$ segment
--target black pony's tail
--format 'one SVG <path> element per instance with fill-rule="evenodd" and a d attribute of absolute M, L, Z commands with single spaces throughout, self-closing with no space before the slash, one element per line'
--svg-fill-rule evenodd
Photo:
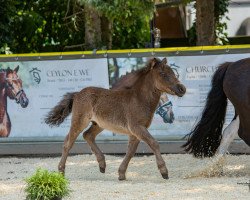
<path fill-rule="evenodd" d="M 222 135 L 221 134 L 225 118 L 227 103 L 227 98 L 223 90 L 223 81 L 225 73 L 230 63 L 224 63 L 217 69 L 213 76 L 212 81 L 212 88 L 208 94 L 206 104 L 204 109 L 200 120 L 195 127 L 187 136 L 188 138 L 186 143 L 181 147 L 184 147 L 186 152 L 190 152 L 196 157 L 210 157 L 214 155 L 218 147 L 219 147 Z"/>
<path fill-rule="evenodd" d="M 74 94 L 75 96 L 76 92 L 72 92 L 74 93 L 69 93 L 65 94 L 60 102 L 49 112 L 45 118 L 45 123 L 51 126 L 59 126 L 62 122 L 63 124 L 64 119 L 71 113 L 72 109 Z"/>

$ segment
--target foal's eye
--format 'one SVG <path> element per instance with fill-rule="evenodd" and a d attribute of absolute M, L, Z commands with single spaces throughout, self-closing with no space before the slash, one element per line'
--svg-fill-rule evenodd
<path fill-rule="evenodd" d="M 168 76 L 163 72 L 160 72 L 160 75 L 165 78 L 166 77 Z"/>

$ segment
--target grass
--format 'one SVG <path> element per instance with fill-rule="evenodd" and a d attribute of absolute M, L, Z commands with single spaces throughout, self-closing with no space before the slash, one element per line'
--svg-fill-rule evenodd
<path fill-rule="evenodd" d="M 64 197 L 69 196 L 70 191 L 69 186 L 69 182 L 61 173 L 57 172 L 50 172 L 47 170 L 39 168 L 36 171 L 32 176 L 26 179 L 25 180 L 27 184 L 25 188 L 26 196 L 26 200 L 47 200 L 60 199 Z"/>

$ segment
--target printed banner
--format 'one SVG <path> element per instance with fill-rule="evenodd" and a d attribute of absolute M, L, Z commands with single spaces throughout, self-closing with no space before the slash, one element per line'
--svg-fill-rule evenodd
<path fill-rule="evenodd" d="M 211 89 L 211 78 L 219 65 L 225 62 L 236 61 L 245 58 L 250 57 L 250 54 L 228 54 L 226 55 L 181 56 L 172 57 L 168 57 L 168 63 L 174 71 L 181 82 L 186 86 L 187 90 L 186 94 L 181 98 L 167 94 L 163 94 L 149 130 L 152 135 L 182 136 L 181 137 L 190 132 L 190 131 L 198 120 L 204 107 L 208 91 Z M 109 68 L 112 69 L 110 75 L 111 83 L 114 83 L 121 75 L 125 75 L 126 73 L 140 68 L 145 66 L 145 64 L 149 58 L 144 57 L 142 58 L 109 58 Z M 229 102 L 227 111 L 225 127 L 230 123 L 234 116 L 234 109 L 231 103 Z"/>
<path fill-rule="evenodd" d="M 129 57 L 125 58 L 114 58 L 64 60 L 34 61 L 16 62 L 0 62 L 0 87 L 1 91 L 0 100 L 0 142 L 2 137 L 65 137 L 69 130 L 71 117 L 69 117 L 59 127 L 51 128 L 44 122 L 44 118 L 51 108 L 55 106 L 65 93 L 69 92 L 78 91 L 88 86 L 94 86 L 106 88 L 111 87 L 120 77 L 128 72 L 144 67 L 149 58 L 147 57 Z M 204 107 L 208 91 L 210 90 L 211 78 L 219 65 L 225 62 L 236 61 L 250 56 L 250 54 L 227 54 L 223 55 L 178 56 L 172 57 L 167 57 L 168 63 L 172 68 L 181 82 L 186 86 L 187 90 L 186 94 L 181 98 L 163 93 L 149 130 L 152 135 L 157 136 L 165 136 L 182 137 L 189 132 L 198 120 Z M 225 126 L 230 123 L 234 115 L 234 110 L 230 102 L 227 111 Z M 103 136 L 113 136 L 115 141 L 116 134 L 105 130 Z M 17 96 L 12 96 L 11 89 L 17 90 Z M 22 91 L 20 87 L 20 79 L 22 83 Z"/>
<path fill-rule="evenodd" d="M 70 124 L 70 117 L 65 120 L 65 122 L 58 127 L 51 128 L 46 124 L 44 122 L 45 115 L 59 102 L 63 95 L 68 92 L 79 91 L 88 86 L 94 86 L 108 88 L 109 83 L 107 59 L 78 59 L 74 60 L 63 60 L 41 61 L 15 62 L 10 62 L 0 63 L 0 72 L 4 78 L 1 78 L 1 94 L 6 96 L 1 98 L 0 109 L 4 116 L 1 125 L 2 133 L 9 132 L 9 137 L 44 137 L 65 136 L 68 132 Z M 22 82 L 22 86 L 23 92 L 20 92 L 20 95 L 25 94 L 29 104 L 25 107 L 22 107 L 22 102 L 17 103 L 16 99 L 11 99 L 7 91 L 11 89 L 6 86 L 12 84 L 12 88 L 17 87 L 18 81 L 10 72 L 16 73 L 12 70 L 19 66 L 16 74 Z M 5 77 L 8 70 L 9 78 Z M 11 128 L 9 125 L 11 122 Z"/>

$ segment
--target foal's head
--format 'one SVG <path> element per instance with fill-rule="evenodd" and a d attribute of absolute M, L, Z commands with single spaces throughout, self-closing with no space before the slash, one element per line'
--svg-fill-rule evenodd
<path fill-rule="evenodd" d="M 180 97 L 184 95 L 186 91 L 186 89 L 184 85 L 180 83 L 180 82 L 173 71 L 170 66 L 167 65 L 167 59 L 165 58 L 162 60 L 156 59 L 158 58 L 154 58 L 150 60 L 149 64 L 150 70 L 152 70 L 153 77 L 155 86 L 159 91 L 168 93 L 174 95 L 176 95 Z"/>
<path fill-rule="evenodd" d="M 9 68 L 6 69 L 6 86 L 7 94 L 10 99 L 15 99 L 17 103 L 21 103 L 20 104 L 23 108 L 27 107 L 27 106 L 29 102 L 28 98 L 27 98 L 25 93 L 23 89 L 22 88 L 22 81 L 19 77 L 17 73 L 19 69 L 19 66 L 18 66 L 13 70 L 12 70 Z"/>

